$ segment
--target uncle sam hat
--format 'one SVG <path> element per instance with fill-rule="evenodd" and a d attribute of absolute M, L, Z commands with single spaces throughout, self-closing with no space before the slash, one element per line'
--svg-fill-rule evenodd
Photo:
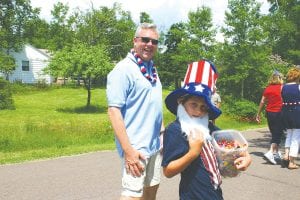
<path fill-rule="evenodd" d="M 166 97 L 165 102 L 167 109 L 171 112 L 176 115 L 177 111 L 178 103 L 178 98 L 179 98 L 185 95 L 193 95 L 203 97 L 209 109 L 208 112 L 210 119 L 215 119 L 221 114 L 221 110 L 220 110 L 211 102 L 211 98 L 213 90 L 215 86 L 218 75 L 215 67 L 210 61 L 206 60 L 199 60 L 201 61 L 194 62 L 189 64 L 184 80 L 183 87 L 172 92 Z"/>

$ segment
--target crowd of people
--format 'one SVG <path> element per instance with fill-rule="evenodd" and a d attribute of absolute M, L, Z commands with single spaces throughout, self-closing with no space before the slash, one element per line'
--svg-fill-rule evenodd
<path fill-rule="evenodd" d="M 115 135 L 117 149 L 122 161 L 122 190 L 120 196 L 121 200 L 141 199 L 148 200 L 154 200 L 160 183 L 162 166 L 165 177 L 172 177 L 180 172 L 181 176 L 179 191 L 180 199 L 214 199 L 219 200 L 223 199 L 221 184 L 221 174 L 211 136 L 212 131 L 219 129 L 213 121 L 222 114 L 218 104 L 213 102 L 212 96 L 217 94 L 215 87 L 218 75 L 217 71 L 213 63 L 207 60 L 200 60 L 189 65 L 183 87 L 173 91 L 164 99 L 167 109 L 176 116 L 176 120 L 165 127 L 163 121 L 163 111 L 162 88 L 158 73 L 153 61 L 153 57 L 158 47 L 159 34 L 155 24 L 143 23 L 138 26 L 133 39 L 133 47 L 124 59 L 119 62 L 107 76 L 107 91 L 108 113 Z M 287 130 L 290 138 L 286 144 L 288 148 L 290 164 L 291 169 L 295 151 L 298 132 L 294 130 L 297 120 L 293 119 L 291 115 L 297 116 L 298 110 L 293 112 L 293 108 L 299 106 L 299 96 L 291 97 L 296 90 L 293 84 L 295 80 L 291 80 L 287 87 L 282 87 L 283 99 L 283 108 L 287 114 L 286 122 L 289 126 Z M 234 166 L 237 170 L 244 171 L 251 165 L 251 156 L 246 150 L 234 160 Z M 283 133 L 275 133 L 270 152 L 278 152 L 278 138 Z M 289 104 L 297 101 L 298 105 L 293 106 Z M 222 101 L 217 97 L 217 101 Z"/>

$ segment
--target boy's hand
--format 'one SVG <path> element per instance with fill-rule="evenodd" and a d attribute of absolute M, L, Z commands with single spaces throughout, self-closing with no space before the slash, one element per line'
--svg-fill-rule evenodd
<path fill-rule="evenodd" d="M 193 157 L 195 157 L 199 156 L 200 152 L 201 152 L 204 141 L 203 134 L 198 130 L 197 129 L 193 129 L 190 134 L 190 135 L 189 139 L 188 137 L 189 143 L 190 148 L 189 151 Z"/>
<path fill-rule="evenodd" d="M 242 157 L 237 158 L 234 162 L 235 165 L 237 169 L 241 171 L 245 171 L 250 165 L 252 161 L 250 154 L 247 152 L 244 153 L 240 156 Z"/>

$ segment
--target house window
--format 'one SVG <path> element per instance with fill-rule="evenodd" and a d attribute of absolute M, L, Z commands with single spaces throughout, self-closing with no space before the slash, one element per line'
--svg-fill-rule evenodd
<path fill-rule="evenodd" d="M 22 71 L 29 71 L 29 61 L 22 61 Z"/>

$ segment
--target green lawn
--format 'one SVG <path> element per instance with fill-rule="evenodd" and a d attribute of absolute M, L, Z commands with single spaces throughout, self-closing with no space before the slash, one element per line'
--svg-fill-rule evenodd
<path fill-rule="evenodd" d="M 103 150 L 115 149 L 113 132 L 107 117 L 107 106 L 105 94 L 105 89 L 96 89 L 92 90 L 92 95 L 91 108 L 85 109 L 87 94 L 87 90 L 80 88 L 57 88 L 53 89 L 28 91 L 23 93 L 16 93 L 13 97 L 15 102 L 16 110 L 0 110 L 0 164 L 21 162 L 29 160 L 41 159 L 82 153 Z M 257 128 L 258 124 L 250 124 L 237 122 L 224 115 L 217 120 L 217 125 L 223 129 L 233 129 L 242 130 L 250 128 Z M 166 125 L 175 118 L 164 107 L 164 120 Z M 169 91 L 164 91 L 165 97 Z"/>

